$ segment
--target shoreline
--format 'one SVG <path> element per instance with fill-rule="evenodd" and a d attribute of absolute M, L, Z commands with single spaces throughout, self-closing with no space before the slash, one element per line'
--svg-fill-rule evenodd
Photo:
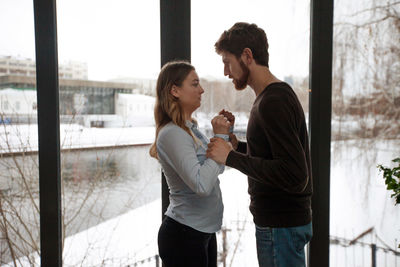
<path fill-rule="evenodd" d="M 154 142 L 155 134 L 155 128 L 152 126 L 116 128 L 89 128 L 74 124 L 70 125 L 66 125 L 60 124 L 60 139 L 59 144 L 61 152 L 108 149 L 130 147 L 143 146 L 148 145 Z M 0 129 L 0 158 L 16 156 L 33 155 L 38 154 L 39 149 L 37 125 L 9 125 Z"/>
<path fill-rule="evenodd" d="M 145 143 L 124 144 L 109 145 L 95 146 L 80 147 L 62 148 L 60 150 L 61 153 L 64 152 L 87 151 L 98 150 L 102 150 L 118 148 L 124 148 L 135 147 L 148 146 L 152 144 L 151 142 L 143 142 Z M 33 155 L 38 154 L 38 150 L 31 150 L 29 151 L 24 151 L 4 152 L 0 152 L 0 158 L 6 158 L 16 156 L 22 156 Z"/>

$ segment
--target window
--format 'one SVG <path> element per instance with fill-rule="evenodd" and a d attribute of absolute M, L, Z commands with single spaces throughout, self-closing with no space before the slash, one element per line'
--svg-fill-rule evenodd
<path fill-rule="evenodd" d="M 0 180 L 1 188 L 0 201 L 3 205 L 0 220 L 4 223 L 0 230 L 1 239 L 0 244 L 0 265 L 13 265 L 13 262 L 18 262 L 23 265 L 21 257 L 28 256 L 32 259 L 39 257 L 40 237 L 39 197 L 38 156 L 35 152 L 37 148 L 37 133 L 36 120 L 32 120 L 28 115 L 21 115 L 26 106 L 30 108 L 26 99 L 21 96 L 22 90 L 13 89 L 9 88 L 25 88 L 33 86 L 22 81 L 26 79 L 19 79 L 13 84 L 0 84 L 2 97 L 0 123 Z M 35 57 L 33 6 L 33 1 L 17 1 L 7 0 L 0 2 L 0 35 L 2 39 L 0 53 L 3 56 L 0 61 L 3 66 L 1 73 L 7 73 L 8 66 L 12 66 L 11 73 L 26 75 L 26 71 L 19 67 L 16 59 L 31 58 Z M 3 98 L 4 94 L 8 97 Z"/>
<path fill-rule="evenodd" d="M 382 175 L 375 166 L 379 164 L 393 167 L 392 159 L 399 157 L 400 145 L 398 141 L 400 137 L 398 129 L 400 119 L 395 102 L 396 97 L 400 96 L 398 85 L 400 84 L 399 67 L 400 56 L 398 50 L 400 46 L 398 40 L 393 36 L 399 36 L 400 32 L 396 24 L 400 15 L 394 11 L 400 7 L 397 1 L 365 1 L 357 0 L 351 2 L 341 1 L 335 2 L 332 109 L 331 200 L 330 234 L 336 243 L 332 242 L 330 248 L 332 266 L 369 266 L 373 257 L 377 260 L 371 265 L 394 266 L 398 260 L 390 250 L 396 250 L 400 239 L 399 227 L 392 227 L 400 220 L 400 210 L 396 207 L 388 192 Z M 374 256 L 370 248 L 373 243 L 377 248 Z M 349 246 L 343 248 L 343 244 L 349 244 L 350 240 L 354 240 Z M 366 233 L 362 238 L 356 239 L 361 233 Z"/>
<path fill-rule="evenodd" d="M 236 115 L 235 132 L 238 137 L 245 139 L 249 113 L 256 95 L 250 87 L 240 92 L 235 90 L 231 81 L 223 75 L 223 66 L 221 57 L 215 51 L 214 44 L 223 32 L 231 27 L 234 23 L 242 21 L 255 23 L 266 31 L 269 43 L 270 66 L 271 72 L 281 80 L 289 83 L 299 98 L 308 118 L 308 104 L 309 36 L 310 20 L 309 9 L 310 1 L 217 1 L 208 0 L 204 1 L 192 1 L 191 17 L 192 28 L 191 32 L 192 56 L 192 62 L 196 69 L 204 89 L 201 106 L 197 111 L 196 118 L 203 131 L 211 136 L 212 132 L 210 120 L 221 110 L 226 109 L 231 111 Z M 246 255 L 256 255 L 254 231 L 254 226 L 251 215 L 248 209 L 249 201 L 247 190 L 242 190 L 248 187 L 246 176 L 232 168 L 226 168 L 224 173 L 220 177 L 225 208 L 223 229 L 218 234 L 218 241 L 221 247 L 225 247 L 225 251 L 220 251 L 221 255 L 226 255 L 225 261 L 232 262 L 236 266 L 258 266 L 257 258 Z M 207 28 L 207 35 L 203 30 Z M 218 19 L 204 19 L 209 18 L 220 18 Z"/>
<path fill-rule="evenodd" d="M 148 156 L 149 145 L 154 139 L 154 130 L 146 125 L 153 116 L 137 116 L 132 112 L 138 105 L 128 97 L 120 96 L 116 101 L 117 83 L 124 83 L 124 88 L 131 90 L 136 84 L 146 79 L 156 79 L 160 68 L 159 13 L 159 0 L 154 0 L 141 2 L 118 0 L 112 2 L 68 0 L 57 0 L 57 16 L 59 62 L 81 62 L 77 64 L 65 65 L 64 77 L 76 79 L 73 89 L 69 95 L 61 83 L 60 90 L 60 117 L 68 117 L 69 121 L 62 121 L 61 129 L 65 129 L 63 148 L 82 148 L 61 154 L 63 164 L 61 168 L 64 192 L 63 199 L 64 218 L 72 222 L 66 226 L 65 264 L 98 265 L 132 265 L 141 260 L 152 258 L 157 254 L 156 243 L 157 228 L 151 223 L 138 227 L 134 221 L 128 222 L 129 230 L 123 228 L 124 223 L 115 226 L 116 221 L 122 222 L 127 220 L 127 215 L 140 213 L 145 208 L 160 219 L 161 201 L 160 168 L 156 160 Z M 94 246 L 100 249 L 104 258 L 100 257 L 89 248 Z M 93 229 L 103 232 L 104 242 L 98 239 L 98 235 Z M 115 243 L 113 242 L 129 238 L 130 246 L 122 245 L 123 241 Z M 137 36 L 146 39 L 146 42 L 137 42 Z M 83 233 L 87 237 L 83 241 L 79 233 Z M 119 103 L 125 103 L 120 111 Z M 149 233 L 146 241 L 143 233 Z M 88 77 L 83 77 L 82 68 Z M 78 253 L 79 247 L 84 249 Z M 134 119 L 128 116 L 134 114 Z"/>

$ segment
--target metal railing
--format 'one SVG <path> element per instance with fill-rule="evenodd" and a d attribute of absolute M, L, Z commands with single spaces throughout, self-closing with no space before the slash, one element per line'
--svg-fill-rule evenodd
<path fill-rule="evenodd" d="M 400 266 L 400 250 L 397 249 L 397 244 L 393 248 L 384 242 L 375 231 L 373 227 L 371 227 L 353 239 L 341 238 L 343 237 L 330 236 L 330 250 L 331 266 L 335 267 L 336 266 L 344 267 L 349 266 L 358 266 L 362 267 L 367 266 L 378 267 L 395 267 Z M 368 235 L 370 240 L 371 241 L 364 241 Z"/>
<path fill-rule="evenodd" d="M 147 266 L 155 266 L 153 265 L 149 265 L 153 262 L 154 262 L 156 267 L 161 267 L 161 263 L 159 255 L 156 255 L 149 257 L 145 259 L 138 261 L 132 264 L 127 265 L 126 267 L 130 267 Z"/>

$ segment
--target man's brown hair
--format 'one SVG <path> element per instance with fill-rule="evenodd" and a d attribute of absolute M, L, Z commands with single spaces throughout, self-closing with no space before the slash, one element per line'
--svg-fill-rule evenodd
<path fill-rule="evenodd" d="M 256 63 L 264 66 L 269 67 L 269 63 L 268 42 L 266 34 L 263 29 L 259 28 L 256 24 L 251 24 L 243 22 L 238 22 L 233 25 L 229 30 L 223 32 L 219 39 L 215 44 L 215 48 L 217 53 L 219 54 L 224 51 L 234 54 L 238 59 L 242 53 L 245 48 L 249 48 L 252 52 Z"/>

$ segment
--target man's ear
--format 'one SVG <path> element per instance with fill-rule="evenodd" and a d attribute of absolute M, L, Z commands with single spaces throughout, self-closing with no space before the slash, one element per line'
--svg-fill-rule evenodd
<path fill-rule="evenodd" d="M 175 85 L 173 85 L 170 91 L 170 92 L 174 97 L 179 98 L 179 88 Z"/>
<path fill-rule="evenodd" d="M 244 48 L 242 53 L 241 56 L 242 61 L 247 65 L 248 65 L 254 60 L 252 52 L 250 48 Z"/>

